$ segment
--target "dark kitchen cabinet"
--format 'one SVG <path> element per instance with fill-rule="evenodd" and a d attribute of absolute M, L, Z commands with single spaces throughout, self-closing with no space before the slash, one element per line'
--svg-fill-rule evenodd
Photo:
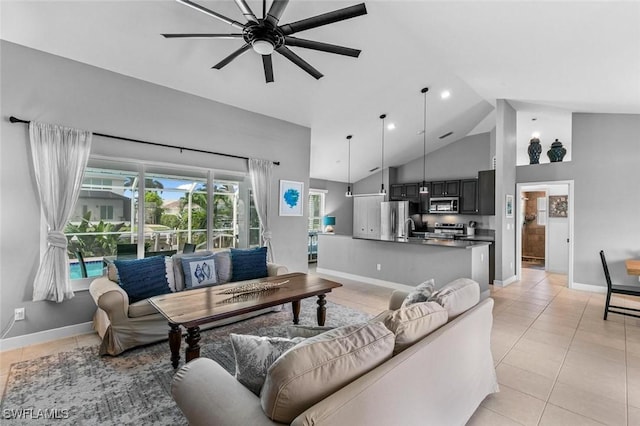
<path fill-rule="evenodd" d="M 406 201 L 419 202 L 419 184 L 415 183 L 410 184 L 392 184 L 390 190 L 390 201 Z"/>
<path fill-rule="evenodd" d="M 487 170 L 478 172 L 478 214 L 483 215 L 495 215 L 495 170 Z"/>
<path fill-rule="evenodd" d="M 460 181 L 460 203 L 459 214 L 478 214 L 478 179 L 465 179 Z"/>
<path fill-rule="evenodd" d="M 448 181 L 439 181 L 431 182 L 431 197 L 460 197 L 460 180 L 450 180 Z"/>

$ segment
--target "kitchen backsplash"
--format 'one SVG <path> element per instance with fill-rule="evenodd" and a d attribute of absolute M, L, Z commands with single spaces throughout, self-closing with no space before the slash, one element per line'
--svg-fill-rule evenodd
<path fill-rule="evenodd" d="M 425 231 L 433 228 L 435 223 L 461 223 L 468 225 L 470 221 L 476 221 L 476 232 L 481 229 L 490 229 L 490 216 L 470 215 L 458 215 L 460 214 L 453 215 L 415 214 L 410 217 L 416 222 L 416 230 L 421 230 Z"/>

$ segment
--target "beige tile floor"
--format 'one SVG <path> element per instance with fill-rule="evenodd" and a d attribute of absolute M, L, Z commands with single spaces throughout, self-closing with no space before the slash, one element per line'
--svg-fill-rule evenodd
<path fill-rule="evenodd" d="M 470 420 L 469 425 L 589 425 L 593 424 L 628 425 L 640 425 L 640 319 L 611 314 L 608 321 L 602 321 L 604 295 L 566 289 L 565 277 L 534 269 L 524 269 L 522 280 L 505 288 L 492 288 L 491 292 L 495 302 L 491 345 L 501 392 L 487 397 Z M 374 314 L 386 309 L 391 289 L 344 279 L 335 279 L 345 285 L 328 295 L 328 300 Z M 86 334 L 13 350 L 0 352 L 0 395 L 3 391 L 11 363 L 37 358 L 71 348 L 98 344 L 99 340 L 95 334 Z M 640 307 L 640 303 L 632 298 L 615 298 L 615 304 Z"/>

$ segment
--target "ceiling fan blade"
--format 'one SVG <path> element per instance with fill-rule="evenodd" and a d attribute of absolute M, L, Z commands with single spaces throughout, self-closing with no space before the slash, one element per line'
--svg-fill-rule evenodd
<path fill-rule="evenodd" d="M 232 61 L 237 57 L 244 53 L 248 50 L 251 49 L 251 45 L 247 43 L 239 49 L 235 51 L 217 64 L 212 67 L 213 68 L 217 69 L 221 69 Z"/>
<path fill-rule="evenodd" d="M 363 15 L 367 13 L 364 2 L 360 4 L 356 5 L 319 15 L 292 23 L 283 25 L 278 28 L 286 35 L 290 35 L 299 32 L 348 19 Z"/>
<path fill-rule="evenodd" d="M 205 34 L 187 33 L 182 34 L 160 34 L 166 38 L 179 38 L 200 39 L 234 39 L 243 38 L 243 34 Z"/>
<path fill-rule="evenodd" d="M 274 82 L 273 71 L 272 63 L 272 59 L 271 55 L 262 55 L 263 64 L 265 76 L 266 83 Z"/>
<path fill-rule="evenodd" d="M 323 77 L 323 74 L 321 73 L 308 63 L 300 57 L 285 46 L 282 46 L 276 50 L 279 53 L 301 68 L 315 78 L 319 79 Z"/>
<path fill-rule="evenodd" d="M 243 29 L 245 25 L 241 23 L 226 17 L 218 13 L 197 4 L 189 0 L 175 0 L 182 4 L 190 7 L 201 12 L 220 20 L 239 29 Z"/>
<path fill-rule="evenodd" d="M 247 4 L 245 0 L 234 0 L 236 4 L 243 14 L 247 20 L 255 22 L 258 22 L 258 19 L 252 11 L 248 4 Z"/>
<path fill-rule="evenodd" d="M 265 18 L 266 21 L 270 23 L 274 26 L 278 26 L 277 25 L 284 11 L 288 4 L 289 0 L 274 0 Z"/>
<path fill-rule="evenodd" d="M 361 50 L 315 41 L 297 38 L 295 37 L 285 36 L 285 44 L 288 46 L 292 46 L 305 48 L 353 57 L 358 57 L 361 52 Z"/>

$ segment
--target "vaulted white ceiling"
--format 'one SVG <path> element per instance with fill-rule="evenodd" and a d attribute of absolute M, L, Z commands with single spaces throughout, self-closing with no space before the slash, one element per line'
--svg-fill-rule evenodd
<path fill-rule="evenodd" d="M 427 128 L 429 151 L 488 126 L 496 99 L 508 99 L 531 110 L 550 108 L 576 112 L 640 113 L 640 2 L 422 1 L 367 1 L 367 15 L 296 34 L 295 36 L 362 49 L 358 59 L 297 48 L 291 48 L 326 76 L 317 81 L 281 56 L 273 55 L 275 83 L 265 84 L 260 56 L 250 50 L 220 71 L 210 68 L 243 44 L 238 40 L 166 40 L 160 33 L 203 32 L 224 33 L 236 31 L 228 25 L 171 0 L 143 1 L 1 1 L 0 37 L 13 42 L 312 128 L 311 177 L 347 181 L 347 135 L 352 133 L 352 177 L 354 181 L 367 176 L 370 169 L 380 165 L 381 123 L 378 117 L 384 112 L 397 129 L 385 132 L 385 165 L 400 165 L 422 155 L 423 99 L 419 89 L 429 86 Z M 286 23 L 358 3 L 354 1 L 291 0 L 280 21 Z M 243 16 L 232 0 L 195 0 L 202 5 L 244 23 Z M 257 15 L 261 15 L 262 1 L 247 1 Z M 450 99 L 440 99 L 441 90 L 450 90 Z M 441 141 L 438 137 L 452 130 L 453 135 Z"/>

